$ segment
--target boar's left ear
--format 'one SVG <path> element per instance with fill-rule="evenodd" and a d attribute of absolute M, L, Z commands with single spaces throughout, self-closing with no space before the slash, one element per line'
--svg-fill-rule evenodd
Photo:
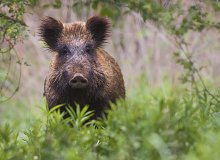
<path fill-rule="evenodd" d="M 55 50 L 57 43 L 59 37 L 61 33 L 63 28 L 63 24 L 59 21 L 51 17 L 47 17 L 43 19 L 39 29 L 40 29 L 40 33 L 39 33 L 42 38 L 47 44 L 51 50 Z"/>
<path fill-rule="evenodd" d="M 95 41 L 95 45 L 96 47 L 100 47 L 102 44 L 106 42 L 106 40 L 110 35 L 110 23 L 108 19 L 107 18 L 103 18 L 98 16 L 94 16 L 90 18 L 89 18 L 86 23 L 86 28 L 89 30 L 93 37 L 92 37 Z"/>

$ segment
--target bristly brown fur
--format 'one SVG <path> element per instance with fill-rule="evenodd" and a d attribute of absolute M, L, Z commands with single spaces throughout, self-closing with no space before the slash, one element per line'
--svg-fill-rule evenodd
<path fill-rule="evenodd" d="M 91 34 L 87 29 L 85 25 L 85 22 L 77 22 L 73 23 L 69 23 L 65 24 L 65 22 L 63 25 L 64 27 L 61 35 L 59 39 L 60 42 L 68 44 L 72 44 L 77 45 L 78 43 L 81 44 L 92 39 L 92 35 Z"/>
<path fill-rule="evenodd" d="M 57 44 L 58 39 L 61 33 L 63 28 L 63 24 L 59 21 L 58 21 L 51 17 L 47 17 L 43 19 L 41 25 L 39 29 L 40 30 L 39 34 L 42 39 L 46 42 L 49 47 L 49 49 L 53 50 L 54 51 Z"/>
<path fill-rule="evenodd" d="M 107 18 L 103 18 L 98 16 L 94 16 L 90 18 L 89 18 L 86 23 L 86 26 L 87 28 L 91 33 L 93 37 L 93 38 L 96 42 L 96 46 L 99 47 L 104 43 L 106 42 L 106 40 L 110 35 L 110 23 L 108 19 Z"/>

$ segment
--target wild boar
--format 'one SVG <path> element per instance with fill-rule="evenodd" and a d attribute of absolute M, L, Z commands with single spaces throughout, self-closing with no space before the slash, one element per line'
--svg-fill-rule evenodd
<path fill-rule="evenodd" d="M 115 103 L 117 99 L 125 99 L 125 90 L 123 77 L 119 66 L 113 57 L 106 52 L 103 48 L 103 44 L 106 43 L 107 38 L 110 36 L 110 23 L 108 19 L 97 16 L 93 16 L 85 22 L 64 23 L 51 17 L 47 17 L 43 19 L 40 28 L 40 35 L 42 39 L 47 45 L 50 51 L 55 54 L 52 60 L 48 74 L 46 77 L 44 88 L 44 94 L 48 103 L 49 109 L 60 104 L 70 104 L 74 109 L 78 103 L 81 107 L 88 105 L 90 110 L 94 110 L 94 115 L 91 119 L 95 119 L 102 116 L 105 110 L 109 108 L 109 102 Z"/>

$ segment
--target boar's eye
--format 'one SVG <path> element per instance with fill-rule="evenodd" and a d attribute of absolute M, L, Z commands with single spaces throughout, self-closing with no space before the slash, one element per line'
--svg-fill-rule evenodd
<path fill-rule="evenodd" d="M 60 53 L 61 54 L 65 55 L 65 54 L 69 53 L 69 50 L 67 46 L 65 46 L 61 48 Z"/>
<path fill-rule="evenodd" d="M 93 50 L 93 46 L 91 44 L 87 44 L 89 45 L 86 45 L 85 50 L 88 54 L 89 53 Z"/>

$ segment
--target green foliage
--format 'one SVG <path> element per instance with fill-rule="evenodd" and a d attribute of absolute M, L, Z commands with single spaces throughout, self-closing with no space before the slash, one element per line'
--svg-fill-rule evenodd
<path fill-rule="evenodd" d="M 0 31 L 1 48 L 0 53 L 5 52 L 9 49 L 11 49 L 17 42 L 17 41 L 22 39 L 23 33 L 25 29 L 26 24 L 24 23 L 22 19 L 24 14 L 26 10 L 28 5 L 35 3 L 35 1 L 31 0 L 12 0 L 10 1 L 6 0 L 2 0 L 0 4 L 1 9 L 2 7 L 0 14 L 0 23 L 1 33 Z M 4 45 L 5 46 L 10 47 L 8 48 L 2 47 L 4 42 L 5 43 L 8 43 L 8 45 Z"/>
<path fill-rule="evenodd" d="M 23 20 L 23 16 L 25 13 L 28 6 L 34 5 L 37 1 L 38 0 L 1 0 L 0 5 L 0 31 L 1 29 L 0 36 L 0 53 L 1 57 L 0 72 L 1 76 L 0 77 L 0 102 L 4 101 L 11 98 L 14 94 L 18 91 L 20 82 L 21 66 L 23 63 L 19 58 L 18 54 L 14 48 L 17 43 L 22 41 L 25 37 L 26 25 Z M 13 63 L 17 65 L 19 76 L 18 81 L 15 85 L 10 81 L 11 77 L 10 73 Z M 26 65 L 25 63 L 24 61 L 24 65 Z M 6 83 L 9 82 L 8 84 Z"/>
<path fill-rule="evenodd" d="M 210 7 L 213 8 L 215 12 L 218 12 L 220 4 L 218 0 L 207 1 L 196 3 L 196 1 L 193 5 L 186 7 L 182 0 L 177 1 L 173 1 L 163 0 L 165 1 L 148 0 L 144 1 L 140 0 L 96 0 L 92 1 L 88 0 L 83 1 L 79 0 L 74 2 L 72 6 L 73 10 L 79 13 L 82 7 L 87 6 L 88 9 L 92 9 L 99 13 L 100 15 L 109 17 L 114 20 L 119 21 L 122 15 L 132 12 L 136 12 L 140 14 L 144 21 L 151 21 L 155 23 L 159 26 L 161 26 L 174 35 L 178 36 L 182 36 L 186 34 L 190 30 L 192 30 L 200 32 L 205 29 L 214 28 L 219 29 L 219 22 L 214 19 L 210 19 L 210 10 L 206 8 Z M 208 7 L 202 7 L 203 5 Z"/>
<path fill-rule="evenodd" d="M 219 0 L 208 0 L 204 1 L 208 4 L 211 4 L 214 10 L 216 11 L 220 11 L 220 5 Z"/>
<path fill-rule="evenodd" d="M 69 159 L 113 159 L 172 159 L 207 159 L 208 156 L 212 159 L 218 159 L 219 155 L 220 141 L 219 137 L 220 129 L 220 118 L 219 114 L 220 108 L 220 103 L 204 92 L 204 94 L 199 95 L 195 92 L 189 92 L 182 88 L 175 88 L 168 82 L 158 88 L 150 89 L 142 79 L 142 83 L 134 92 L 130 93 L 126 101 L 118 101 L 117 105 L 112 105 L 112 110 L 108 111 L 108 118 L 101 121 L 97 121 L 87 122 L 92 113 L 87 111 L 88 107 L 81 109 L 77 107 L 76 111 L 69 109 L 69 118 L 63 119 L 62 115 L 59 111 L 55 111 L 59 106 L 52 111 L 45 111 L 46 115 L 39 116 L 47 119 L 35 118 L 28 129 L 17 131 L 13 127 L 13 120 L 11 125 L 7 125 L 1 124 L 0 135 L 0 149 L 1 159 Z"/>

